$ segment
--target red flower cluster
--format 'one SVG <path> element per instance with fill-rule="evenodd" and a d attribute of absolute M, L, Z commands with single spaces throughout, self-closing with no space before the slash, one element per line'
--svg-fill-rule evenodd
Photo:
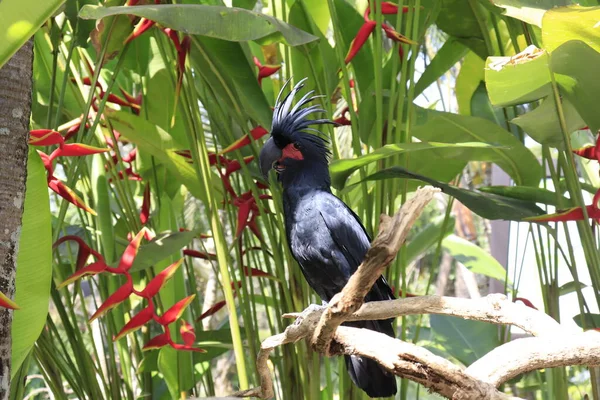
<path fill-rule="evenodd" d="M 349 51 L 345 59 L 345 63 L 348 64 L 356 55 L 365 43 L 376 27 L 376 21 L 372 20 L 370 14 L 371 9 L 369 4 L 364 14 L 364 23 L 351 43 Z M 387 37 L 396 42 L 410 44 L 416 44 L 416 43 L 397 32 L 390 26 L 383 22 L 382 27 Z M 397 14 L 399 11 L 398 5 L 384 1 L 381 5 L 383 15 L 390 15 Z M 403 51 L 401 46 L 399 46 L 399 53 L 401 60 L 403 57 Z M 409 7 L 403 7 L 401 11 L 406 14 L 409 10 Z"/>
<path fill-rule="evenodd" d="M 256 217 L 260 214 L 260 210 L 253 195 L 251 190 L 244 193 L 238 196 L 231 183 L 230 178 L 233 173 L 239 171 L 242 167 L 240 161 L 227 158 L 223 155 L 232 152 L 250 144 L 252 140 L 257 140 L 268 134 L 267 130 L 260 126 L 250 130 L 250 133 L 237 140 L 219 153 L 213 153 L 209 154 L 209 162 L 211 166 L 215 166 L 225 189 L 231 198 L 228 202 L 238 208 L 236 236 L 237 238 L 247 226 L 260 240 L 262 238 L 259 230 L 256 224 Z M 191 155 L 189 150 L 181 150 L 176 153 L 186 158 L 191 159 Z M 244 165 L 254 160 L 254 155 L 243 158 Z M 260 194 L 258 199 L 269 199 L 272 197 L 266 194 Z M 259 189 L 267 189 L 267 186 L 257 182 Z"/>
<path fill-rule="evenodd" d="M 109 149 L 99 148 L 78 143 L 67 144 L 62 136 L 59 132 L 48 129 L 31 130 L 29 144 L 36 146 L 47 146 L 56 145 L 60 146 L 49 155 L 38 150 L 48 174 L 47 179 L 48 187 L 60 196 L 71 203 L 80 208 L 95 215 L 95 211 L 88 207 L 78 195 L 61 181 L 54 176 L 53 161 L 60 156 L 84 156 L 109 151 Z"/>
<path fill-rule="evenodd" d="M 126 282 L 104 301 L 90 318 L 90 322 L 100 317 L 110 310 L 129 298 L 132 293 L 143 298 L 148 302 L 147 306 L 131 318 L 122 328 L 112 340 L 117 340 L 138 329 L 152 320 L 163 326 L 164 333 L 154 337 L 144 346 L 143 350 L 155 349 L 168 345 L 176 349 L 200 352 L 205 350 L 193 346 L 195 339 L 195 332 L 192 326 L 183 320 L 180 331 L 184 344 L 175 343 L 171 337 L 168 326 L 178 320 L 196 295 L 191 295 L 179 301 L 161 315 L 156 313 L 153 299 L 164 285 L 175 273 L 181 264 L 181 259 L 166 268 L 158 274 L 140 291 L 134 289 L 132 276 L 129 271 L 132 266 L 139 249 L 142 238 L 149 234 L 144 227 L 131 241 L 125 250 L 117 267 L 113 268 L 108 266 L 101 254 L 87 246 L 83 240 L 76 236 L 65 236 L 61 238 L 54 244 L 55 248 L 62 243 L 69 240 L 76 241 L 79 245 L 76 267 L 76 272 L 59 285 L 59 289 L 85 276 L 92 276 L 104 272 L 126 276 Z M 97 259 L 94 263 L 84 266 L 91 254 Z"/>
<path fill-rule="evenodd" d="M 259 85 L 262 85 L 262 79 L 270 76 L 276 73 L 281 67 L 281 65 L 263 65 L 255 55 L 253 58 L 254 64 L 258 67 L 259 71 L 258 73 L 258 77 L 257 77 Z"/>
<path fill-rule="evenodd" d="M 556 222 L 577 221 L 584 220 L 584 215 L 582 207 L 575 207 L 564 210 L 561 210 L 557 213 L 539 216 L 527 218 L 524 220 L 532 222 Z M 595 145 L 573 150 L 574 153 L 584 158 L 598 161 L 600 164 L 600 134 L 598 134 Z M 599 204 L 600 200 L 600 190 L 599 188 L 593 197 L 592 204 L 585 206 L 588 217 L 593 219 L 598 223 L 600 223 L 600 208 Z"/>

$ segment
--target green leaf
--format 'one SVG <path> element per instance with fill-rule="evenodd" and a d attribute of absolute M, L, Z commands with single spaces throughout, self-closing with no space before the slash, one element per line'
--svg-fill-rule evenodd
<path fill-rule="evenodd" d="M 271 41 L 282 40 L 291 46 L 295 46 L 311 42 L 318 38 L 273 17 L 241 8 L 236 8 L 221 6 L 186 4 L 179 4 L 173 5 L 163 4 L 161 5 L 145 5 L 133 7 L 105 7 L 86 5 L 80 10 L 79 17 L 85 19 L 99 19 L 116 15 L 133 15 L 146 18 L 157 22 L 166 27 L 189 34 L 206 36 L 214 38 L 232 41 L 244 41 L 264 39 Z"/>
<path fill-rule="evenodd" d="M 37 0 L 5 0 L 0 2 L 0 36 L 0 69 L 16 52 L 38 29 L 62 4 L 65 0 L 50 0 L 41 2 Z"/>
<path fill-rule="evenodd" d="M 556 107 L 554 96 L 548 96 L 541 105 L 532 111 L 511 120 L 511 123 L 518 125 L 530 136 L 539 143 L 562 149 L 564 146 L 564 141 Z M 568 133 L 582 128 L 586 125 L 574 106 L 567 98 L 562 98 L 562 107 Z"/>
<path fill-rule="evenodd" d="M 148 268 L 154 265 L 158 262 L 180 251 L 184 247 L 189 244 L 198 233 L 193 231 L 185 232 L 164 232 L 158 235 L 150 242 L 140 247 L 139 252 L 131 268 L 131 272 L 137 272 Z M 179 258 L 179 254 L 177 254 L 177 258 Z"/>
<path fill-rule="evenodd" d="M 479 3 L 461 0 L 446 0 L 442 2 L 442 9 L 437 19 L 436 24 L 441 30 L 454 37 L 468 47 L 482 58 L 486 57 L 488 53 L 481 27 L 476 14 L 487 13 Z"/>
<path fill-rule="evenodd" d="M 450 37 L 437 52 L 435 56 L 428 65 L 416 84 L 414 96 L 417 96 L 442 76 L 468 53 L 468 48 L 456 38 Z"/>
<path fill-rule="evenodd" d="M 596 51 L 600 51 L 600 32 L 598 28 L 598 23 L 600 20 L 600 7 L 583 7 L 579 5 L 570 5 L 566 7 L 559 7 L 551 9 L 544 13 L 542 21 L 542 37 L 545 49 L 552 52 L 563 44 L 572 40 L 582 41 L 589 45 Z"/>
<path fill-rule="evenodd" d="M 50 206 L 46 175 L 46 171 L 40 157 L 31 146 L 28 157 L 26 190 L 22 226 L 17 259 L 16 290 L 14 301 L 22 308 L 13 314 L 13 321 L 11 334 L 12 340 L 12 376 L 16 373 L 41 333 L 46 321 L 48 310 L 52 277 L 52 240 Z"/>
<path fill-rule="evenodd" d="M 576 110 L 593 132 L 597 132 L 600 128 L 600 115 L 596 105 L 600 103 L 600 83 L 597 66 L 600 65 L 600 54 L 586 43 L 579 41 L 569 41 L 552 52 L 550 64 L 553 71 L 561 93 L 575 106 Z"/>
<path fill-rule="evenodd" d="M 580 282 L 571 281 L 559 287 L 559 296 L 565 295 L 576 291 L 579 289 L 580 290 L 588 287 L 589 286 Z"/>
<path fill-rule="evenodd" d="M 430 154 L 422 155 L 422 157 L 441 158 L 449 158 L 466 157 L 466 159 L 471 159 L 475 152 L 479 154 L 490 150 L 493 146 L 482 143 L 461 143 L 457 144 L 428 142 L 416 142 L 415 143 L 397 144 L 392 144 L 384 146 L 368 154 L 352 159 L 343 159 L 334 161 L 330 165 L 330 170 L 332 181 L 332 185 L 336 188 L 341 189 L 345 184 L 346 179 L 355 171 L 369 164 L 395 155 L 425 151 Z"/>
<path fill-rule="evenodd" d="M 233 115 L 243 119 L 237 121 L 241 126 L 245 126 L 246 114 L 265 128 L 271 127 L 272 112 L 263 92 L 258 84 L 256 73 L 246 57 L 243 44 L 199 36 L 192 39 L 190 58 L 197 72 L 209 83 L 214 93 L 225 102 Z"/>
<path fill-rule="evenodd" d="M 580 327 L 583 328 L 587 329 L 600 328 L 600 314 L 586 313 L 582 313 L 584 314 L 579 314 L 573 317 L 574 322 Z"/>
<path fill-rule="evenodd" d="M 530 24 L 540 27 L 542 27 L 542 20 L 546 11 L 554 7 L 563 6 L 571 2 L 568 0 L 491 0 L 496 6 L 504 8 L 504 14 L 510 17 L 515 18 Z"/>
<path fill-rule="evenodd" d="M 196 198 L 203 199 L 203 191 L 197 176 L 192 166 L 187 163 L 184 158 L 173 152 L 182 147 L 176 146 L 171 136 L 161 128 L 136 115 L 122 111 L 108 111 L 104 113 L 111 122 L 116 130 L 118 131 L 129 140 L 134 143 L 143 151 L 152 155 L 165 165 L 166 168 L 175 174 L 178 178 Z"/>
<path fill-rule="evenodd" d="M 455 90 L 459 113 L 463 115 L 471 115 L 471 109 L 472 97 L 482 81 L 485 79 L 484 74 L 484 60 L 475 53 L 471 51 L 464 58 L 459 74 L 456 80 Z"/>
<path fill-rule="evenodd" d="M 571 200 L 562 195 L 546 189 L 541 188 L 518 186 L 489 186 L 477 188 L 482 192 L 494 194 L 497 195 L 521 200 L 533 203 L 540 203 L 560 207 L 560 205 L 557 197 L 560 196 L 562 201 L 562 207 L 569 207 L 571 203 Z"/>
<path fill-rule="evenodd" d="M 445 193 L 454 197 L 475 213 L 484 218 L 494 220 L 498 219 L 511 220 L 520 220 L 529 216 L 543 215 L 544 211 L 538 207 L 532 202 L 504 197 L 489 193 L 482 193 L 456 187 L 412 172 L 400 167 L 393 167 L 378 172 L 366 178 L 368 180 L 374 180 L 403 177 L 404 178 L 416 179 L 430 184 L 441 189 Z"/>
<path fill-rule="evenodd" d="M 474 244 L 462 238 L 455 235 L 451 235 L 444 239 L 442 245 L 454 259 L 466 266 L 471 272 L 484 275 L 496 279 L 500 281 L 504 281 L 506 277 L 506 271 L 498 261 L 486 251 Z"/>
<path fill-rule="evenodd" d="M 510 175 L 518 185 L 537 186 L 542 176 L 542 169 L 537 159 L 527 147 L 512 134 L 491 121 L 481 118 L 423 109 L 418 106 L 417 111 L 417 125 L 411 131 L 412 135 L 425 142 L 436 142 L 442 140 L 449 143 L 477 142 L 495 144 L 503 147 L 492 147 L 476 152 L 471 160 L 494 162 Z"/>
<path fill-rule="evenodd" d="M 92 4 L 92 0 L 67 0 L 65 7 L 65 14 L 75 32 L 74 40 L 78 46 L 84 47 L 88 40 L 91 32 L 95 29 L 95 25 L 94 21 L 86 21 L 79 18 L 77 14 L 84 4 Z"/>
<path fill-rule="evenodd" d="M 511 61 L 511 57 L 488 57 L 486 61 L 485 75 L 485 79 L 490 100 L 492 104 L 499 107 L 525 103 L 540 99 L 552 94 L 551 78 L 549 66 L 549 55 L 545 52 L 535 53 L 535 58 L 530 58 L 525 62 L 520 62 L 516 63 Z M 529 51 L 533 52 L 536 50 L 532 47 Z"/>
<path fill-rule="evenodd" d="M 441 315 L 432 315 L 430 318 L 431 327 L 434 332 L 435 342 L 443 346 L 445 350 L 466 366 L 470 365 L 493 349 L 500 345 L 498 338 L 498 329 L 495 325 L 478 321 L 465 320 L 456 317 Z"/>
<path fill-rule="evenodd" d="M 443 232 L 442 231 L 444 216 L 441 216 L 436 218 L 425 226 L 425 228 L 418 232 L 406 246 L 405 251 L 406 260 L 407 266 L 418 257 L 430 249 L 433 245 L 453 232 L 455 227 L 455 217 L 450 217 Z"/>

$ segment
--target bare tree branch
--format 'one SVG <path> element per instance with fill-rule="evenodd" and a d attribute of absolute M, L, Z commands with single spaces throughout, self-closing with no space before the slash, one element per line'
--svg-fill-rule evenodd
<path fill-rule="evenodd" d="M 522 373 L 538 369 L 574 365 L 600 365 L 600 332 L 594 331 L 565 335 L 548 335 L 543 337 L 523 338 L 509 342 L 493 350 L 469 366 L 465 371 L 476 379 L 497 386 Z"/>
<path fill-rule="evenodd" d="M 263 340 L 257 359 L 257 367 L 262 386 L 233 394 L 236 397 L 249 397 L 270 398 L 274 395 L 272 378 L 267 363 L 269 355 L 275 347 L 303 339 L 310 340 L 315 349 L 325 355 L 360 355 L 373 359 L 398 376 L 412 380 L 445 397 L 457 400 L 475 399 L 480 400 L 519 400 L 499 391 L 497 387 L 518 374 L 540 368 L 573 365 L 600 365 L 600 332 L 573 333 L 544 313 L 510 301 L 504 295 L 494 294 L 478 299 L 469 299 L 435 296 L 423 296 L 362 304 L 364 297 L 384 269 L 396 255 L 410 228 L 435 191 L 431 188 L 419 189 L 413 199 L 405 204 L 392 219 L 383 216 L 380 231 L 365 259 L 341 293 L 337 294 L 327 306 L 311 305 L 301 313 L 287 314 L 283 317 L 295 317 L 296 321 L 281 333 Z M 517 326 L 535 337 L 515 340 L 498 347 L 465 369 L 419 346 L 399 340 L 371 330 L 340 326 L 345 321 L 385 319 L 412 314 L 442 314 L 497 324 Z"/>

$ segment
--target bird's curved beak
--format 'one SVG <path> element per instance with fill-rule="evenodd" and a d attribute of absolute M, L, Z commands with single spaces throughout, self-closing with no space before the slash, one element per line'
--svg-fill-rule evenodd
<path fill-rule="evenodd" d="M 260 168 L 263 175 L 266 179 L 268 176 L 268 174 L 274 163 L 279 160 L 282 156 L 282 150 L 278 148 L 273 139 L 274 138 L 269 138 L 261 150 L 259 157 Z"/>

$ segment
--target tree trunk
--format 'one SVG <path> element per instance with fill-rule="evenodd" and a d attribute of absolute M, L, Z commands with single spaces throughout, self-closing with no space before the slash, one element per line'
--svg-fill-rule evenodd
<path fill-rule="evenodd" d="M 29 120 L 31 108 L 33 43 L 29 40 L 0 70 L 0 291 L 10 298 L 14 298 L 15 286 L 16 264 L 24 204 L 27 167 Z M 4 308 L 0 308 L 0 400 L 8 399 L 10 390 L 11 335 L 12 311 Z"/>

